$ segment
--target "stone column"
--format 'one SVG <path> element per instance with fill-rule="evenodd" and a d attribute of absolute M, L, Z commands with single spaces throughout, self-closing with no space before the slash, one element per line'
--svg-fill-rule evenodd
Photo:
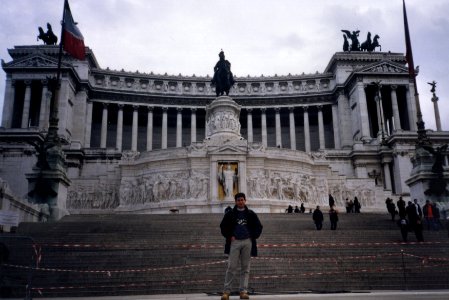
<path fill-rule="evenodd" d="M 290 147 L 292 150 L 296 150 L 296 128 L 294 114 L 294 107 L 290 107 L 289 110 L 289 120 L 290 138 Z"/>
<path fill-rule="evenodd" d="M 439 99 L 438 98 L 435 94 L 434 92 L 431 101 L 433 102 L 434 106 L 435 121 L 436 125 L 436 130 L 438 131 L 442 131 L 440 115 L 439 111 L 438 102 Z"/>
<path fill-rule="evenodd" d="M 263 147 L 267 148 L 267 130 L 266 113 L 266 108 L 261 108 L 261 118 L 262 142 Z"/>
<path fill-rule="evenodd" d="M 320 106 L 317 106 L 318 110 L 318 119 L 319 137 L 319 148 L 321 149 L 325 149 L 325 143 L 324 130 L 323 115 L 322 110 L 323 106 L 322 105 L 318 105 Z"/>
<path fill-rule="evenodd" d="M 155 109 L 151 106 L 148 106 L 148 110 L 147 127 L 147 143 L 146 150 L 148 151 L 152 151 L 153 137 L 153 109 Z"/>
<path fill-rule="evenodd" d="M 106 148 L 107 142 L 107 133 L 108 115 L 108 103 L 103 103 L 102 120 L 101 133 L 101 137 L 100 148 Z"/>
<path fill-rule="evenodd" d="M 389 162 L 385 162 L 387 161 L 383 162 L 384 175 L 385 187 L 386 190 L 392 190 L 391 174 L 390 173 Z"/>
<path fill-rule="evenodd" d="M 118 104 L 118 112 L 117 121 L 116 144 L 116 148 L 120 153 L 122 150 L 122 146 L 123 128 L 123 109 L 124 105 L 122 104 Z"/>
<path fill-rule="evenodd" d="M 311 149 L 310 140 L 310 134 L 309 123 L 308 108 L 306 105 L 305 107 L 303 107 L 304 113 L 303 117 L 304 119 L 304 129 L 305 147 L 305 152 L 310 153 Z"/>
<path fill-rule="evenodd" d="M 359 78 L 358 80 L 360 80 L 357 84 L 357 93 L 359 108 L 360 114 L 359 118 L 360 118 L 361 133 L 361 137 L 364 138 L 371 139 L 371 137 L 369 125 L 369 121 L 366 96 L 365 90 L 365 86 Z"/>
<path fill-rule="evenodd" d="M 339 126 L 339 122 L 338 117 L 339 119 L 338 112 L 338 106 L 335 102 L 333 105 L 332 103 L 332 117 L 333 125 L 334 141 L 334 145 L 335 149 L 341 149 L 340 135 Z"/>
<path fill-rule="evenodd" d="M 182 108 L 177 108 L 177 119 L 176 136 L 176 146 L 177 148 L 182 147 Z"/>
<path fill-rule="evenodd" d="M 163 113 L 162 118 L 162 136 L 161 145 L 161 149 L 167 149 L 167 115 L 168 107 L 163 107 L 162 109 Z"/>
<path fill-rule="evenodd" d="M 397 87 L 396 85 L 392 85 L 391 88 L 391 97 L 393 114 L 394 126 L 394 130 L 398 131 L 402 129 L 400 121 L 399 108 L 398 109 L 397 94 Z"/>
<path fill-rule="evenodd" d="M 276 147 L 281 148 L 282 148 L 282 141 L 281 130 L 280 113 L 280 108 L 275 108 L 275 117 L 276 135 Z"/>
<path fill-rule="evenodd" d="M 351 110 L 349 106 L 349 101 L 347 96 L 344 91 L 340 91 L 338 97 L 338 125 L 340 136 L 340 143 L 342 148 L 347 148 L 352 147 L 353 138 L 352 135 L 353 135 L 351 123 Z"/>
<path fill-rule="evenodd" d="M 93 105 L 92 101 L 88 100 L 87 101 L 87 111 L 85 129 L 85 136 L 84 147 L 86 148 L 90 148 L 91 133 L 92 119 L 92 115 Z"/>
<path fill-rule="evenodd" d="M 218 199 L 218 164 L 217 160 L 213 159 L 211 162 L 210 167 L 210 199 L 213 201 L 217 201 Z"/>
<path fill-rule="evenodd" d="M 408 115 L 410 127 L 411 132 L 412 131 L 417 131 L 417 120 L 415 102 L 415 92 L 413 80 L 410 80 L 409 84 L 406 89 L 406 96 L 408 111 Z"/>
<path fill-rule="evenodd" d="M 131 151 L 137 151 L 138 132 L 138 112 L 139 106 L 135 105 L 134 104 L 133 108 L 132 131 L 132 136 Z"/>
<path fill-rule="evenodd" d="M 12 122 L 14 106 L 15 98 L 15 80 L 12 80 L 8 78 L 6 81 L 5 91 L 4 98 L 4 102 L 2 118 L 2 122 L 1 126 L 5 128 L 11 128 L 12 126 Z"/>
<path fill-rule="evenodd" d="M 26 86 L 24 100 L 22 115 L 21 126 L 21 128 L 28 128 L 29 120 L 29 114 L 31 98 L 31 82 L 30 80 L 26 80 L 25 83 Z"/>
<path fill-rule="evenodd" d="M 42 92 L 40 108 L 39 117 L 39 128 L 46 130 L 48 129 L 48 121 L 47 102 L 49 102 L 48 91 L 48 85 L 47 87 L 48 81 L 46 80 L 42 80 Z"/>
<path fill-rule="evenodd" d="M 248 132 L 247 133 L 248 143 L 253 143 L 253 125 L 252 114 L 252 110 L 253 109 L 249 108 L 247 110 L 247 127 Z"/>
<path fill-rule="evenodd" d="M 191 108 L 191 143 L 195 143 L 196 141 L 197 134 L 196 127 L 196 108 Z"/>

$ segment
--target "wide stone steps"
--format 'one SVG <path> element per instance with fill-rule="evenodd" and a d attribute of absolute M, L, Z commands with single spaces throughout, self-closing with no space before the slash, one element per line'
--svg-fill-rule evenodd
<path fill-rule="evenodd" d="M 20 296 L 27 281 L 28 271 L 17 266 L 29 265 L 30 257 L 37 251 L 41 258 L 37 269 L 33 269 L 32 283 L 33 295 L 56 296 L 120 295 L 143 294 L 211 292 L 219 292 L 222 288 L 227 259 L 223 255 L 224 242 L 219 229 L 222 214 L 196 215 L 180 215 L 80 215 L 68 216 L 55 223 L 24 223 L 19 226 L 19 234 L 32 237 L 36 243 L 36 251 L 30 244 L 19 246 L 16 242 L 17 253 L 11 256 L 8 275 L 15 284 L 14 294 Z M 449 264 L 449 242 L 446 232 L 424 232 L 426 243 L 416 243 L 412 232 L 409 237 L 410 243 L 402 243 L 398 226 L 385 214 L 341 214 L 337 231 L 328 230 L 329 222 L 325 219 L 324 230 L 316 231 L 310 214 L 259 214 L 265 229 L 259 241 L 259 258 L 253 258 L 250 285 L 255 292 L 320 291 L 328 291 L 413 288 L 449 288 L 449 275 L 446 270 Z"/>

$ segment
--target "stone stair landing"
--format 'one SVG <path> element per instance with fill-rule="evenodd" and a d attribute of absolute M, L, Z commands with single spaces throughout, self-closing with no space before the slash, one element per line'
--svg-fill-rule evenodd
<path fill-rule="evenodd" d="M 213 293 L 221 291 L 226 267 L 226 259 L 223 253 L 224 241 L 220 234 L 219 225 L 223 214 L 174 214 L 170 215 L 72 215 L 54 223 L 22 223 L 18 229 L 20 235 L 33 237 L 40 259 L 37 269 L 33 268 L 32 281 L 32 292 L 34 296 L 84 296 L 194 293 L 202 292 Z M 408 243 L 402 243 L 398 226 L 389 219 L 389 214 L 363 214 L 341 214 L 337 230 L 332 232 L 326 214 L 323 231 L 316 231 L 310 214 L 259 214 L 264 230 L 259 242 L 259 257 L 252 259 L 250 286 L 253 291 L 259 293 L 270 292 L 313 291 L 328 292 L 358 290 L 400 290 L 408 287 L 416 289 L 449 289 L 449 240 L 445 231 L 424 232 L 425 243 L 418 243 L 411 232 Z M 11 244 L 11 257 L 6 270 L 15 296 L 23 296 L 29 272 L 18 266 L 29 266 L 30 254 L 36 253 L 30 244 L 19 249 L 17 244 Z"/>

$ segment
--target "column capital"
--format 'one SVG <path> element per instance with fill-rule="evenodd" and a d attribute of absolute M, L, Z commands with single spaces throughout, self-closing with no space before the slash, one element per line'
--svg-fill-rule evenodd
<path fill-rule="evenodd" d="M 27 86 L 31 85 L 31 82 L 33 81 L 29 80 L 24 80 L 24 82 Z"/>
<path fill-rule="evenodd" d="M 183 108 L 181 107 L 177 107 L 176 109 L 178 114 L 182 112 Z"/>
<path fill-rule="evenodd" d="M 262 107 L 263 108 L 260 108 L 261 111 L 264 115 L 266 112 L 267 108 L 266 107 Z"/>
<path fill-rule="evenodd" d="M 252 113 L 253 109 L 251 108 L 246 108 L 247 113 L 250 114 Z"/>
<path fill-rule="evenodd" d="M 308 112 L 308 108 L 310 108 L 308 106 L 304 106 L 302 107 L 304 111 L 304 112 Z"/>
<path fill-rule="evenodd" d="M 152 106 L 147 106 L 148 112 L 153 112 L 154 111 L 154 107 Z"/>
<path fill-rule="evenodd" d="M 192 113 L 196 113 L 197 109 L 196 107 L 194 107 L 190 108 L 190 109 Z"/>
<path fill-rule="evenodd" d="M 276 113 L 279 113 L 280 111 L 280 107 L 275 107 L 274 109 Z"/>
<path fill-rule="evenodd" d="M 397 85 L 392 85 L 390 86 L 391 90 L 395 91 L 398 87 Z"/>
<path fill-rule="evenodd" d="M 322 111 L 323 107 L 323 105 L 318 105 L 316 106 L 318 110 L 318 111 Z"/>
<path fill-rule="evenodd" d="M 15 86 L 17 82 L 17 80 L 15 79 L 13 79 L 9 82 L 11 82 L 11 86 Z"/>
<path fill-rule="evenodd" d="M 48 84 L 48 80 L 47 79 L 44 79 L 40 80 L 40 81 L 43 86 L 47 86 Z"/>
<path fill-rule="evenodd" d="M 118 103 L 120 104 L 117 104 L 119 110 L 123 110 L 124 106 L 124 104 L 122 103 Z"/>
<path fill-rule="evenodd" d="M 108 109 L 107 108 L 109 104 L 110 103 L 104 102 L 102 104 L 104 109 Z"/>
<path fill-rule="evenodd" d="M 139 109 L 139 105 L 134 105 L 132 106 L 134 111 L 137 111 Z"/>
<path fill-rule="evenodd" d="M 163 112 L 166 113 L 168 111 L 168 107 L 162 107 Z"/>
<path fill-rule="evenodd" d="M 289 108 L 289 112 L 293 113 L 295 109 L 295 107 L 289 107 L 288 110 Z"/>

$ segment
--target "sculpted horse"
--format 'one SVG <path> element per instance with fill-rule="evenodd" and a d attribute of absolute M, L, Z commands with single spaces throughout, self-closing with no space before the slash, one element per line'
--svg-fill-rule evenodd
<path fill-rule="evenodd" d="M 224 94 L 229 95 L 229 91 L 232 86 L 235 82 L 233 78 L 233 75 L 231 71 L 231 65 L 229 61 L 225 60 L 225 56 L 223 50 L 219 54 L 220 59 L 217 63 L 214 68 L 214 76 L 210 83 L 215 86 L 216 92 L 216 97 L 220 96 Z"/>
<path fill-rule="evenodd" d="M 373 41 L 369 50 L 367 51 L 374 51 L 376 47 L 380 47 L 380 50 L 378 51 L 381 51 L 381 46 L 378 41 L 378 40 L 380 37 L 376 34 L 373 39 Z"/>
<path fill-rule="evenodd" d="M 376 34 L 373 39 L 372 41 L 371 38 L 371 34 L 369 31 L 367 35 L 367 40 L 361 44 L 360 50 L 362 51 L 366 51 L 370 52 L 375 51 L 376 46 L 377 47 L 381 47 L 381 46 L 378 41 L 378 40 L 380 37 Z"/>
<path fill-rule="evenodd" d="M 371 50 L 372 41 L 371 37 L 371 33 L 369 32 L 368 32 L 366 41 L 361 44 L 360 49 L 362 51 L 369 51 L 370 48 Z"/>
<path fill-rule="evenodd" d="M 39 33 L 38 37 L 37 35 L 37 40 L 41 39 L 44 43 L 46 45 L 56 45 L 58 40 L 57 36 L 53 33 L 51 25 L 48 22 L 47 24 L 47 30 L 46 34 L 42 28 L 43 27 L 38 27 Z"/>

